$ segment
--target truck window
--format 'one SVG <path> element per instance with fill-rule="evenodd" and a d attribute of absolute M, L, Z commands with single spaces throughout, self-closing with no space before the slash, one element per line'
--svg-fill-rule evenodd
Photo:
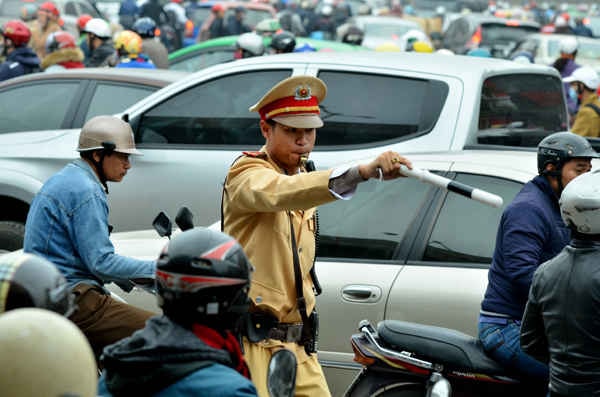
<path fill-rule="evenodd" d="M 481 91 L 481 95 L 477 143 L 495 145 L 525 147 L 534 147 L 546 136 L 554 132 L 563 131 L 568 129 L 566 106 L 560 79 L 554 76 L 538 74 L 510 74 L 491 77 L 484 81 Z"/>
<path fill-rule="evenodd" d="M 442 81 L 353 72 L 321 71 L 318 76 L 328 85 L 328 95 L 321 104 L 321 116 L 326 124 L 319 131 L 317 150 L 332 150 L 332 146 L 339 146 L 343 148 L 353 145 L 363 145 L 406 140 L 426 133 L 432 130 L 439 117 L 449 91 L 448 85 Z"/>

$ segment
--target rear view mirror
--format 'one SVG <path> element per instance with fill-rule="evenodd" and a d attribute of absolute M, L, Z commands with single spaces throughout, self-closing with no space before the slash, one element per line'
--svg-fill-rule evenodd
<path fill-rule="evenodd" d="M 270 397 L 293 397 L 295 393 L 297 362 L 295 354 L 289 350 L 283 349 L 274 353 L 271 358 L 269 363 L 267 377 L 267 387 Z"/>
<path fill-rule="evenodd" d="M 181 231 L 185 231 L 194 228 L 193 219 L 193 215 L 189 208 L 185 207 L 181 207 L 176 216 L 175 221 L 178 226 L 181 230 Z"/>
<path fill-rule="evenodd" d="M 152 223 L 153 227 L 162 238 L 166 236 L 170 238 L 172 231 L 172 223 L 169 217 L 162 211 L 155 217 Z"/>

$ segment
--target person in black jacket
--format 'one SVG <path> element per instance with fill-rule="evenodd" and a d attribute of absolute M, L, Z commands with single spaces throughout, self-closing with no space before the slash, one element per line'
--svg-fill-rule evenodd
<path fill-rule="evenodd" d="M 5 62 L 0 64 L 0 81 L 2 81 L 15 77 L 41 70 L 40 69 L 40 61 L 36 54 L 27 45 L 31 37 L 31 30 L 21 21 L 17 20 L 13 20 L 5 23 L 0 30 L 0 34 L 3 38 L 3 54 L 6 58 Z"/>
<path fill-rule="evenodd" d="M 256 397 L 256 390 L 250 379 L 250 374 L 239 343 L 249 305 L 248 291 L 253 268 L 239 243 L 230 236 L 217 231 L 197 227 L 183 232 L 173 237 L 162 251 L 157 261 L 156 276 L 156 287 L 158 302 L 164 314 L 149 319 L 143 329 L 105 348 L 102 357 L 104 371 L 99 383 L 99 396 L 189 396 Z"/>
<path fill-rule="evenodd" d="M 600 340 L 599 336 L 600 316 L 600 173 L 596 172 L 578 176 L 564 190 L 560 199 L 561 216 L 572 232 L 572 239 L 559 255 L 539 267 L 534 275 L 523 319 L 520 337 L 521 346 L 525 352 L 541 361 L 550 363 L 550 397 L 575 396 L 600 396 Z"/>
<path fill-rule="evenodd" d="M 556 256 L 570 241 L 570 231 L 562 222 L 558 201 L 561 193 L 574 178 L 591 170 L 591 159 L 599 156 L 586 139 L 571 132 L 559 132 L 546 136 L 538 145 L 538 175 L 525 185 L 503 212 L 498 229 L 493 259 L 488 274 L 488 283 L 482 303 L 479 318 L 479 338 L 487 354 L 509 371 L 538 385 L 545 396 L 548 380 L 548 367 L 522 351 L 519 344 L 520 326 L 534 272 L 540 265 Z"/>

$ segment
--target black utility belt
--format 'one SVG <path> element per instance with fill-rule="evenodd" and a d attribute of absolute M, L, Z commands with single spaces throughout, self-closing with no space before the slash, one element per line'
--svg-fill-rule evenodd
<path fill-rule="evenodd" d="M 303 323 L 280 323 L 275 326 L 269 329 L 267 334 L 267 338 L 271 339 L 275 339 L 284 342 L 292 342 L 300 344 L 302 340 L 302 331 Z"/>
<path fill-rule="evenodd" d="M 296 343 L 305 347 L 309 353 L 315 352 L 317 343 L 318 331 L 318 325 L 317 314 L 315 310 L 309 318 L 309 323 L 306 330 L 303 323 L 279 323 L 275 317 L 263 312 L 255 312 L 249 314 L 246 328 L 246 336 L 250 342 L 255 343 L 268 339 L 274 339 L 279 341 Z"/>

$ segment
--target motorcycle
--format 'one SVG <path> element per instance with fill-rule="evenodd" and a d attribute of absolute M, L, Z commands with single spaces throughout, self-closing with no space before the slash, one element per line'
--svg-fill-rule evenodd
<path fill-rule="evenodd" d="M 455 330 L 433 326 L 393 320 L 386 320 L 378 323 L 376 331 L 367 319 L 359 323 L 359 333 L 352 336 L 351 342 L 355 354 L 354 360 L 364 366 L 345 393 L 346 397 L 369 396 L 376 397 L 487 397 L 502 396 L 521 397 L 546 396 L 547 385 L 531 381 L 510 373 L 486 355 L 479 340 Z"/>

